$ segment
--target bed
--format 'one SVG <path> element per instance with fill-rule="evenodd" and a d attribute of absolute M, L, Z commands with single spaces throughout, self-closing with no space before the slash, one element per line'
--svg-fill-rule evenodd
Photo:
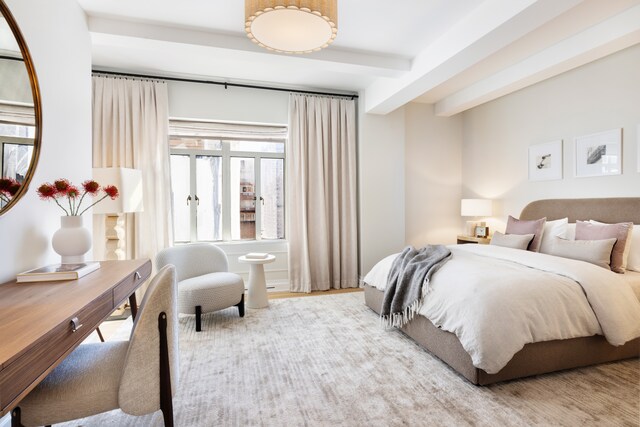
<path fill-rule="evenodd" d="M 573 368 L 626 359 L 640 356 L 640 337 L 618 346 L 611 345 L 602 335 L 596 335 L 574 338 L 543 341 L 525 344 L 498 372 L 490 373 L 475 366 L 470 355 L 455 334 L 436 327 L 430 320 L 423 316 L 418 315 L 401 329 L 402 331 L 431 353 L 439 358 L 472 383 L 479 385 L 486 385 L 502 381 Z M 602 199 L 565 199 L 543 200 L 532 202 L 523 209 L 520 218 L 531 220 L 546 217 L 548 221 L 568 217 L 570 223 L 580 220 L 587 220 L 591 219 L 607 223 L 615 223 L 629 221 L 640 225 L 640 198 L 604 198 Z M 364 282 L 365 303 L 378 314 L 382 305 L 384 292 Z M 629 272 L 623 276 L 635 293 L 636 297 L 640 295 L 640 273 Z"/>

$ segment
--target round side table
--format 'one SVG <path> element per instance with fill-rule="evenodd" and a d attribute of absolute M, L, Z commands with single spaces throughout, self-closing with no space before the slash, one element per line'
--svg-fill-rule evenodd
<path fill-rule="evenodd" d="M 266 284 L 264 272 L 264 264 L 275 262 L 276 256 L 269 254 L 265 259 L 249 259 L 244 256 L 240 256 L 237 260 L 241 263 L 245 263 L 250 265 L 249 279 L 247 300 L 246 304 L 248 308 L 263 308 L 268 307 L 268 302 Z"/>

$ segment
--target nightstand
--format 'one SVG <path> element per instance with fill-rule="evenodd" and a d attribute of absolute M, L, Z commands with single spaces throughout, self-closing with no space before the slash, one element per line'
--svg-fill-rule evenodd
<path fill-rule="evenodd" d="M 457 244 L 465 244 L 469 243 L 474 244 L 489 244 L 491 240 L 490 236 L 486 238 L 469 236 L 463 235 L 457 235 Z"/>

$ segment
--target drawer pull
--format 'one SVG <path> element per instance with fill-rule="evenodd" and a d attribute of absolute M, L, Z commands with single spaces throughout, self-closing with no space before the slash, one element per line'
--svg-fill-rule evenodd
<path fill-rule="evenodd" d="M 83 323 L 82 325 L 77 317 L 73 317 L 70 322 L 71 324 L 71 328 L 73 333 L 77 332 L 83 325 Z"/>
<path fill-rule="evenodd" d="M 142 278 L 139 272 L 137 270 L 135 273 L 135 278 L 136 280 L 140 280 Z"/>

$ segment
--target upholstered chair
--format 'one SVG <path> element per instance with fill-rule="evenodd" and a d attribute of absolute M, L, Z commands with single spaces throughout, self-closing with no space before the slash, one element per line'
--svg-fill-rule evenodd
<path fill-rule="evenodd" d="M 177 294 L 175 267 L 167 266 L 159 271 L 152 281 L 146 292 L 135 320 L 129 341 L 118 341 L 80 345 L 33 390 L 28 394 L 12 412 L 12 426 L 42 426 L 86 417 L 119 408 L 125 413 L 138 416 L 153 413 L 160 409 L 164 418 L 165 426 L 173 426 L 172 398 L 176 391 L 179 379 L 178 347 Z"/>
<path fill-rule="evenodd" d="M 226 254 L 217 246 L 207 243 L 194 243 L 164 249 L 158 253 L 155 264 L 159 267 L 170 264 L 175 265 L 178 283 L 178 312 L 186 314 L 195 314 L 195 331 L 201 331 L 201 317 L 203 313 L 208 313 L 234 306 L 238 308 L 240 317 L 244 316 L 244 281 L 239 275 L 228 272 L 228 262 Z"/>

